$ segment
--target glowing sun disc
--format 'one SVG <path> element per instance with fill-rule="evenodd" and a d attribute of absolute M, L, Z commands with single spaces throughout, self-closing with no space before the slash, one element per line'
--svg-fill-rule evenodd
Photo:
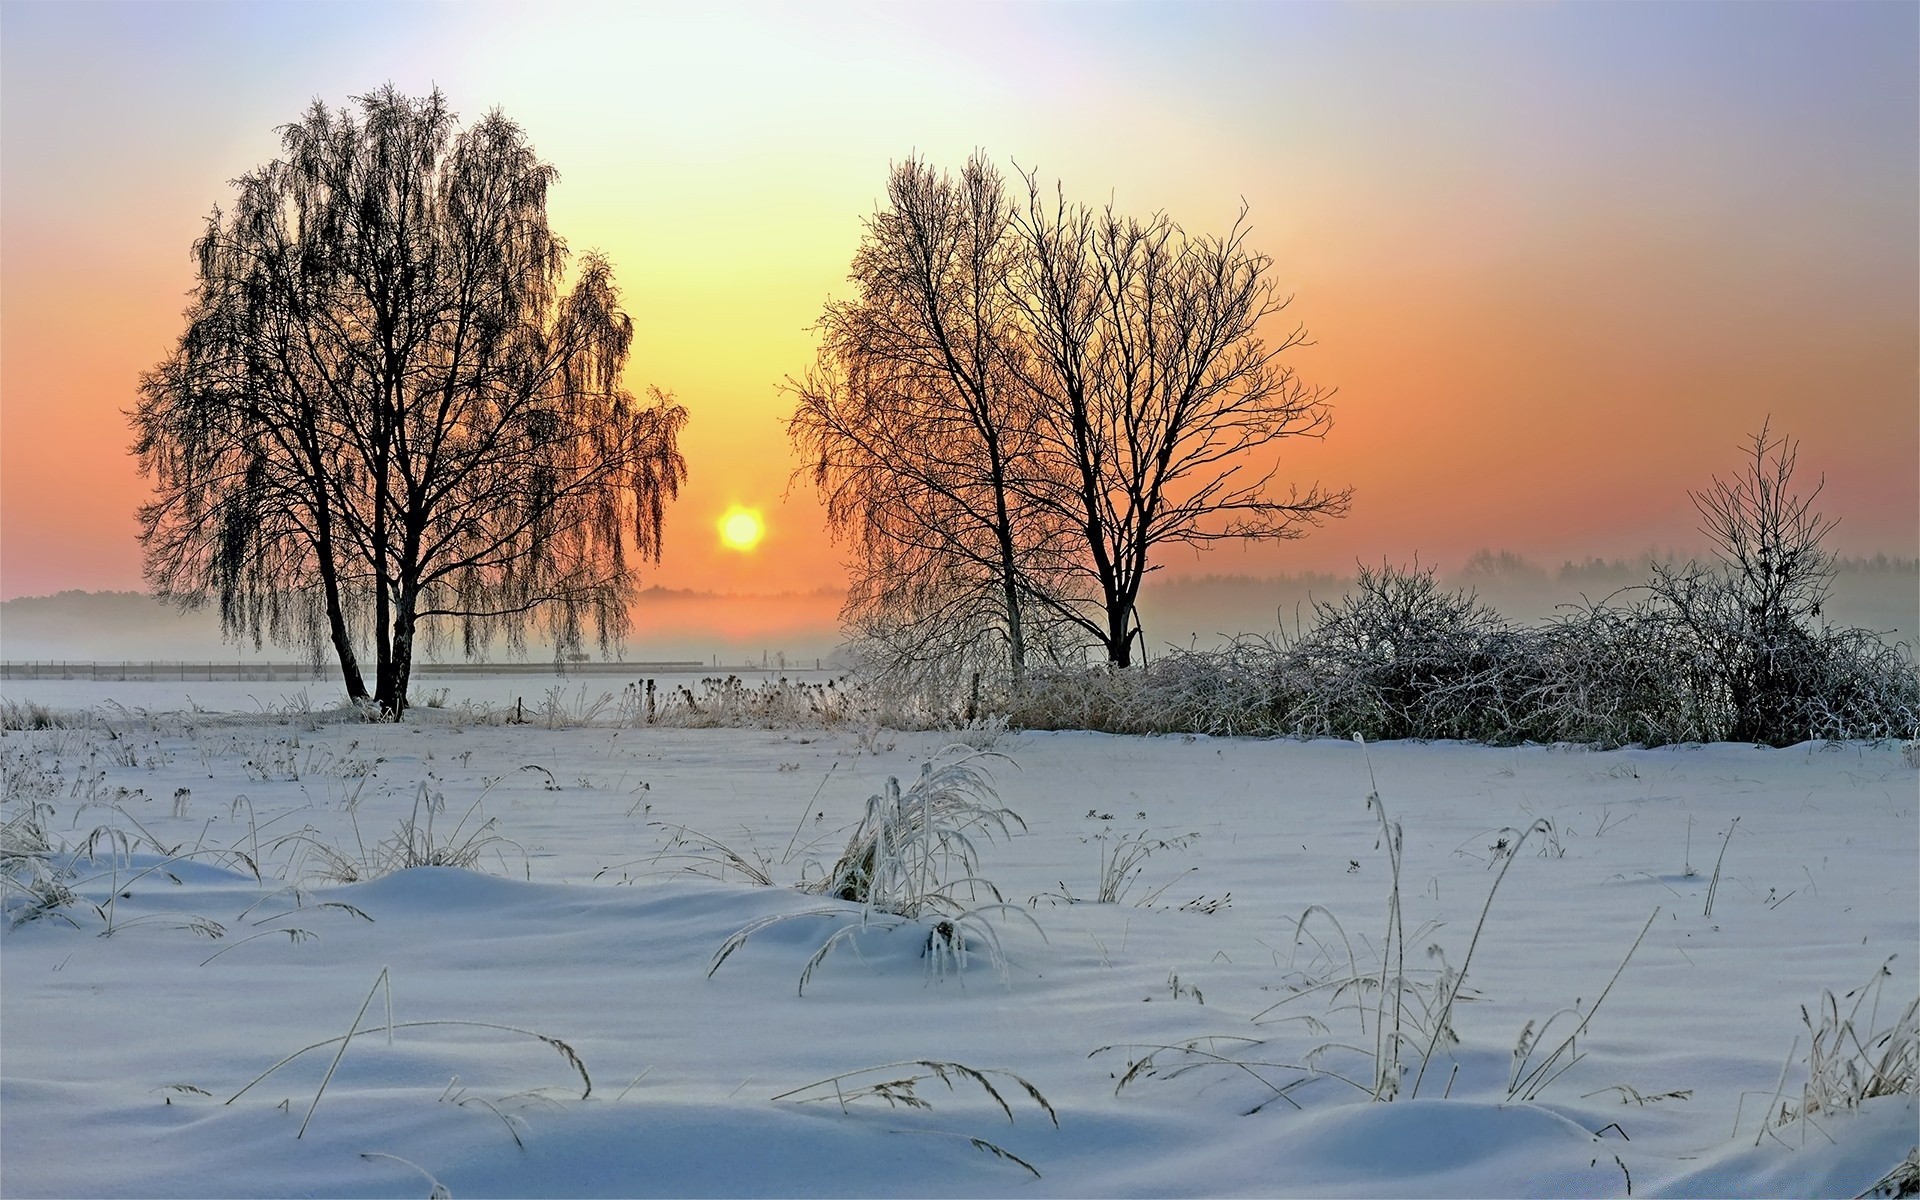
<path fill-rule="evenodd" d="M 718 526 L 722 546 L 742 553 L 752 551 L 761 541 L 765 532 L 764 522 L 758 510 L 734 506 L 721 517 Z"/>

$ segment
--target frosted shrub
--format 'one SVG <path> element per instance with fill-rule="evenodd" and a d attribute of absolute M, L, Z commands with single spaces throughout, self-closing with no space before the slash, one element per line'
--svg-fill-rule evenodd
<path fill-rule="evenodd" d="M 1309 679 L 1301 708 L 1330 732 L 1361 733 L 1374 740 L 1415 737 L 1507 740 L 1511 735 L 1514 684 L 1524 662 L 1527 639 L 1469 592 L 1442 590 L 1431 569 L 1406 571 L 1387 566 L 1377 572 L 1362 566 L 1355 589 L 1339 603 L 1316 603 L 1314 628 L 1293 648 Z"/>
<path fill-rule="evenodd" d="M 1519 709 L 1515 739 L 1615 746 L 1637 743 L 1651 745 L 1712 740 L 1721 723 L 1702 684 L 1702 666 L 1674 636 L 1669 622 L 1645 603 L 1603 603 L 1574 610 L 1532 632 L 1529 650 L 1528 681 Z"/>
<path fill-rule="evenodd" d="M 1778 745 L 1813 739 L 1920 737 L 1920 678 L 1909 650 L 1860 629 L 1797 630 L 1774 648 L 1765 720 L 1756 725 L 1751 695 L 1730 683 L 1725 646 L 1708 638 L 1656 587 L 1632 590 L 1534 627 L 1512 627 L 1468 593 L 1442 591 L 1428 572 L 1389 569 L 1362 572 L 1360 589 L 1340 603 L 1318 605 L 1314 624 L 1292 640 L 1242 638 L 1219 650 L 1174 650 L 1138 668 L 1062 667 L 1032 671 L 1026 688 L 1002 701 L 1014 727 L 1131 733 L 1468 739 L 1498 744 L 1569 742 L 1605 746 L 1758 739 Z"/>

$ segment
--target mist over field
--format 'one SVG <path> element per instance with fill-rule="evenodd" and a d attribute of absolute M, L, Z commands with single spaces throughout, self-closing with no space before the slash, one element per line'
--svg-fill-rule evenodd
<path fill-rule="evenodd" d="M 134 592 L 74 592 L 44 597 L 24 597 L 0 603 L 0 658 L 9 661 L 298 661 L 299 651 L 270 644 L 257 650 L 249 640 L 238 643 L 221 638 L 216 608 L 183 612 L 151 596 Z M 786 653 L 794 662 L 832 656 L 839 641 L 835 621 L 841 595 L 833 590 L 771 594 L 724 594 L 651 588 L 642 592 L 634 608 L 634 631 L 622 648 L 626 660 L 721 660 L 722 664 L 759 660 L 762 654 Z M 499 661 L 552 659 L 552 646 L 530 643 L 521 655 L 499 646 L 489 658 Z M 423 648 L 428 662 L 464 661 L 458 644 L 432 644 Z"/>
<path fill-rule="evenodd" d="M 285 661 L 298 657 L 289 649 L 223 640 L 214 608 L 184 613 L 141 592 L 70 592 L 0 601 L 0 661 Z M 784 653 L 792 665 L 832 662 L 842 650 L 837 616 L 843 593 L 828 588 L 782 593 L 720 593 L 655 587 L 642 591 L 621 657 L 629 661 L 690 660 L 756 664 Z M 1228 574 L 1148 577 L 1140 605 L 1149 648 L 1216 646 L 1237 635 L 1273 636 L 1311 621 L 1314 602 L 1336 602 L 1354 586 L 1352 574 L 1302 573 L 1271 576 Z M 1469 590 L 1510 620 L 1525 623 L 1549 619 L 1565 606 L 1594 602 L 1647 581 L 1645 562 L 1590 560 L 1550 567 L 1504 552 L 1486 552 L 1438 575 L 1447 587 Z M 1920 626 L 1920 559 L 1883 556 L 1840 559 L 1826 616 L 1833 624 L 1871 629 L 1891 642 L 1915 643 Z M 551 646 L 530 645 L 522 656 L 499 648 L 490 658 L 499 661 L 551 659 Z M 461 661 L 457 645 L 430 646 L 427 661 Z"/>

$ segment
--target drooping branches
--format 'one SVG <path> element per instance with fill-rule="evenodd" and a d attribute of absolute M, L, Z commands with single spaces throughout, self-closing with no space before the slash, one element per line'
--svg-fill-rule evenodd
<path fill-rule="evenodd" d="M 520 128 L 496 111 L 463 131 L 439 94 L 410 100 L 387 87 L 336 113 L 318 103 L 282 133 L 283 157 L 241 178 L 231 213 L 214 212 L 195 250 L 199 285 L 176 351 L 145 378 L 133 421 L 142 468 L 155 479 L 156 499 L 140 512 L 149 578 L 158 592 L 191 606 L 216 597 L 229 634 L 334 647 L 350 696 L 366 697 L 357 654 L 369 633 L 376 649 L 376 699 L 390 715 L 404 710 L 417 631 L 447 625 L 472 653 L 498 635 L 517 645 L 535 620 L 565 649 L 592 633 L 604 645 L 623 632 L 635 558 L 658 557 L 664 507 L 685 476 L 677 440 L 686 412 L 657 391 L 642 404 L 620 386 L 632 334 L 606 259 L 589 253 L 567 289 L 568 252 L 544 212 L 555 169 L 540 161 Z"/>

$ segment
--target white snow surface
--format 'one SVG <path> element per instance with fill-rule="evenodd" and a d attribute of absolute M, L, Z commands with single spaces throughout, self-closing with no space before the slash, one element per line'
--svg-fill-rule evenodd
<path fill-rule="evenodd" d="M 102 836 L 79 865 L 85 902 L 24 923 L 16 895 L 0 948 L 0 1192 L 8 1196 L 406 1196 L 440 1184 L 454 1196 L 1067 1195 L 1859 1195 L 1920 1142 L 1911 1093 L 1776 1126 L 1766 1119 L 1806 1081 L 1804 1006 L 1869 984 L 1882 1026 L 1920 991 L 1920 795 L 1899 744 L 1717 745 L 1644 750 L 1003 733 L 982 764 L 1026 830 L 977 842 L 981 873 L 1039 926 L 1003 912 L 1004 977 L 978 943 L 964 971 L 932 971 L 928 922 L 885 921 L 839 942 L 798 991 L 808 959 L 862 908 L 790 886 L 820 876 L 888 775 L 909 785 L 952 735 L 840 729 L 549 728 L 469 724 L 456 710 L 417 709 L 401 725 L 310 718 L 278 698 L 196 694 L 201 711 L 172 712 L 138 685 L 5 685 L 6 699 L 92 707 L 95 725 L 5 733 L 9 818 L 37 798 L 70 859 L 101 826 L 141 836 L 129 860 Z M 1410 1097 L 1426 1038 L 1406 1051 L 1400 1099 L 1381 1103 L 1334 1073 L 1371 1085 L 1377 993 L 1311 983 L 1379 972 L 1391 869 L 1371 791 L 1405 832 L 1401 890 L 1409 974 L 1468 967 L 1453 1029 Z M 356 856 L 416 812 L 424 786 L 441 840 L 495 821 L 477 870 L 428 866 L 346 886 L 320 878 L 322 844 Z M 1578 1059 L 1529 1103 L 1508 1095 L 1517 1037 L 1564 1008 L 1588 1014 L 1651 915 L 1651 926 L 1577 1043 Z M 1007 1075 L 991 1075 L 1013 1117 L 967 1079 L 919 1081 L 915 1108 L 851 1090 L 922 1071 L 909 1065 L 776 1099 L 844 1072 L 921 1059 L 1017 1074 L 1047 1099 L 1058 1124 Z M 765 868 L 775 887 L 672 857 L 675 825 L 699 831 Z M 1094 903 L 1102 859 L 1138 835 L 1155 847 L 1119 903 Z M 728 936 L 762 918 L 823 910 L 760 930 L 708 975 Z M 1202 1037 L 1219 1061 L 1166 1051 L 1115 1090 L 1143 1055 Z M 1534 1063 L 1579 1020 L 1561 1015 Z"/>

